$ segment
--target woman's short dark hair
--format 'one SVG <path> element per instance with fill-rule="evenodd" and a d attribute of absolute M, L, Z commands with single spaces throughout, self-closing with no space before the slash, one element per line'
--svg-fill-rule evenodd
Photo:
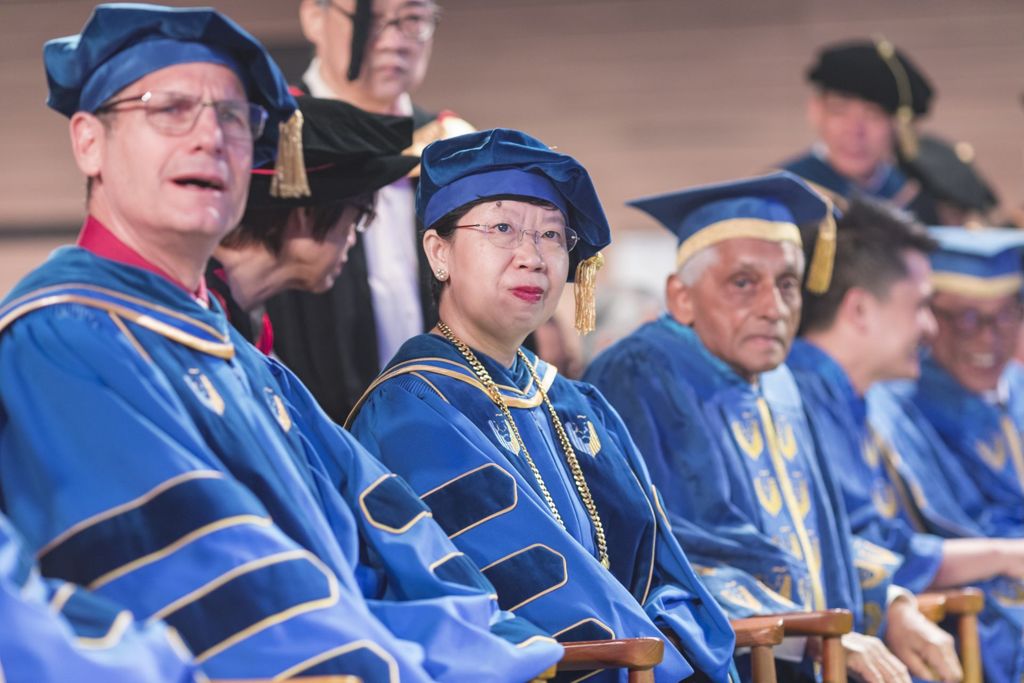
<path fill-rule="evenodd" d="M 550 202 L 533 197 L 509 194 L 490 196 L 475 200 L 451 211 L 440 218 L 433 225 L 420 229 L 421 244 L 422 246 L 422 235 L 429 229 L 433 229 L 443 239 L 450 240 L 454 233 L 455 228 L 469 211 L 481 204 L 505 200 L 512 200 L 551 209 L 559 208 Z M 430 284 L 432 297 L 435 307 L 439 304 L 440 299 L 445 283 L 439 280 L 433 272 L 430 272 Z"/>
<path fill-rule="evenodd" d="M 261 244 L 275 255 L 280 253 L 283 247 L 284 237 L 292 211 L 306 209 L 307 207 L 282 205 L 247 208 L 238 226 L 222 239 L 221 244 L 228 248 L 239 248 L 253 244 Z M 339 221 L 348 204 L 347 200 L 308 207 L 312 211 L 312 235 L 315 240 L 322 242 Z"/>

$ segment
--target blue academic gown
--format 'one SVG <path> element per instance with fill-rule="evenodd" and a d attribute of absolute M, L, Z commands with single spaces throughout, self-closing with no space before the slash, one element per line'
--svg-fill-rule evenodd
<path fill-rule="evenodd" d="M 838 196 L 847 199 L 858 193 L 902 207 L 911 203 L 916 195 L 916 188 L 907 184 L 907 177 L 895 166 L 886 163 L 879 171 L 876 178 L 867 187 L 856 184 L 834 168 L 813 150 L 787 161 L 781 165 L 781 168 L 823 187 Z"/>
<path fill-rule="evenodd" d="M 879 462 L 877 472 L 892 487 L 898 503 L 896 514 L 915 530 L 947 538 L 982 538 L 988 534 L 964 509 L 979 505 L 979 494 L 963 467 L 946 449 L 941 439 L 910 399 L 913 384 L 906 382 L 891 382 L 872 387 L 867 394 L 867 423 L 875 436 L 867 459 Z M 996 683 L 1019 683 L 1024 671 L 1024 583 L 1004 577 L 975 584 L 986 592 L 986 605 L 978 620 L 986 680 Z"/>
<path fill-rule="evenodd" d="M 438 336 L 420 335 L 407 342 L 357 406 L 351 430 L 367 449 L 408 480 L 458 547 L 476 562 L 497 588 L 501 607 L 525 617 L 565 641 L 661 635 L 659 627 L 671 631 L 681 643 L 682 653 L 667 644 L 663 663 L 654 670 L 657 681 L 679 681 L 697 669 L 715 681 L 727 680 L 735 638 L 725 617 L 696 576 L 668 529 L 659 497 L 621 420 L 593 387 L 560 377 L 555 368 L 526 352 L 565 427 L 597 507 L 606 534 L 611 572 L 598 563 L 592 524 L 577 493 L 545 405 L 521 358 L 509 370 L 485 355 L 477 354 L 504 396 L 521 435 L 566 526 L 558 526 L 507 422 L 455 347 Z M 611 672 L 587 680 L 621 680 Z"/>
<path fill-rule="evenodd" d="M 184 683 L 196 680 L 190 654 L 176 633 L 160 622 L 136 623 L 128 611 L 67 583 L 42 579 L 17 533 L 6 518 L 0 515 L 0 612 L 3 622 L 0 640 L 0 679 L 12 683 L 62 683 L 68 681 L 102 681 L 106 683 Z"/>
<path fill-rule="evenodd" d="M 914 592 L 921 592 L 930 586 L 942 560 L 942 537 L 919 531 L 906 506 L 901 504 L 901 496 L 911 495 L 899 479 L 894 479 L 878 436 L 867 426 L 867 401 L 856 393 L 844 369 L 828 354 L 806 340 L 796 339 L 786 364 L 793 370 L 810 421 L 819 436 L 819 441 L 829 445 L 828 454 L 834 470 L 844 474 L 838 480 L 853 532 L 859 536 L 901 555 L 904 560 L 895 573 L 894 582 Z"/>
<path fill-rule="evenodd" d="M 210 676 L 240 678 L 295 674 L 354 673 L 369 681 L 523 681 L 557 661 L 561 648 L 525 622 L 500 612 L 486 580 L 452 545 L 405 483 L 364 452 L 348 434 L 328 420 L 293 375 L 240 338 L 216 307 L 209 311 L 163 277 L 74 248 L 62 248 L 14 289 L 0 309 L 0 503 L 36 555 L 44 575 L 72 581 L 128 607 L 139 619 L 160 618 L 176 628 Z"/>
<path fill-rule="evenodd" d="M 754 387 L 708 351 L 694 331 L 665 316 L 644 326 L 597 357 L 586 374 L 620 412 L 647 463 L 655 484 L 663 492 L 677 537 L 724 608 L 734 616 L 809 609 L 850 608 L 860 629 L 878 628 L 895 557 L 867 543 L 852 544 L 848 523 L 829 471 L 822 472 L 792 375 L 784 366 L 762 375 Z M 856 558 L 872 597 L 865 601 L 854 563 Z"/>
<path fill-rule="evenodd" d="M 921 377 L 912 392 L 912 400 L 943 440 L 951 455 L 956 457 L 980 494 L 965 511 L 992 537 L 1007 537 L 1024 535 L 1024 394 L 1024 366 L 1012 360 L 1002 375 L 997 395 L 990 400 L 965 388 L 930 356 L 922 362 Z"/>

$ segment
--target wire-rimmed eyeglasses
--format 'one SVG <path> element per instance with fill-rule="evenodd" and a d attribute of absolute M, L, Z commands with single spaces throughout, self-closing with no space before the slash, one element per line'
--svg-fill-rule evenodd
<path fill-rule="evenodd" d="M 144 111 L 147 122 L 157 131 L 169 136 L 182 136 L 193 130 L 203 109 L 207 107 L 213 108 L 218 124 L 226 138 L 238 141 L 254 141 L 262 135 L 268 116 L 266 109 L 259 105 L 243 100 L 204 100 L 198 96 L 172 91 L 147 91 L 141 95 L 122 98 L 107 103 L 97 109 L 96 114 L 127 111 L 134 108 L 121 106 L 137 102 Z"/>
<path fill-rule="evenodd" d="M 426 42 L 433 36 L 440 18 L 436 10 L 424 7 L 400 9 L 398 15 L 389 19 L 384 17 L 374 17 L 371 30 L 371 38 L 377 38 L 389 27 L 396 27 L 402 35 L 411 40 L 419 42 Z M 354 22 L 356 13 L 351 12 L 332 1 L 327 3 L 327 6 Z"/>
<path fill-rule="evenodd" d="M 579 241 L 579 237 L 575 230 L 567 226 L 563 229 L 531 230 L 513 225 L 505 221 L 493 224 L 468 224 L 452 226 L 457 229 L 472 229 L 483 233 L 490 243 L 500 248 L 507 249 L 516 249 L 522 242 L 524 235 L 528 233 L 532 236 L 535 244 L 542 253 L 553 254 L 567 253 L 572 251 Z"/>
<path fill-rule="evenodd" d="M 932 305 L 932 311 L 938 317 L 948 322 L 957 333 L 966 337 L 974 336 L 987 327 L 991 327 L 994 332 L 1005 334 L 1015 332 L 1019 327 L 1024 317 L 1024 310 L 1020 301 L 1015 301 L 992 314 L 985 314 L 973 308 L 968 308 L 960 310 L 949 310 Z"/>

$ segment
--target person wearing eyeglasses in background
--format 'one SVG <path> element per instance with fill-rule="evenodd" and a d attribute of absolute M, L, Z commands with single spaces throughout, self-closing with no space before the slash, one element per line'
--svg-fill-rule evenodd
<path fill-rule="evenodd" d="M 329 290 L 344 267 L 350 249 L 375 220 L 375 191 L 408 173 L 418 162 L 418 156 L 402 155 L 412 142 L 412 122 L 409 118 L 370 114 L 342 101 L 302 96 L 296 98 L 304 118 L 302 132 L 303 160 L 310 188 L 309 196 L 288 198 L 274 196 L 270 191 L 274 175 L 273 168 L 254 169 L 250 184 L 248 200 L 241 223 L 221 241 L 207 267 L 207 286 L 219 300 L 233 326 L 265 354 L 273 350 L 273 328 L 264 308 L 265 300 L 287 288 L 319 293 Z"/>
<path fill-rule="evenodd" d="M 893 552 L 899 559 L 893 582 L 914 592 L 970 585 L 986 591 L 985 607 L 978 618 L 986 681 L 1020 681 L 1023 667 L 1021 606 L 1000 604 L 1024 587 L 1024 539 L 995 537 L 966 513 L 981 495 L 960 464 L 898 392 L 921 377 L 920 349 L 933 341 L 937 323 L 929 304 L 933 295 L 929 258 L 938 244 L 906 212 L 862 198 L 854 200 L 837 223 L 834 272 L 826 291 L 804 291 L 800 333 L 786 361 L 794 373 L 811 426 L 821 442 L 828 445 L 827 457 L 839 477 L 835 478 L 854 533 Z M 894 653 L 919 662 L 942 662 L 934 631 L 893 643 Z M 805 253 L 812 253 L 821 235 L 805 229 Z M 933 673 L 944 670 L 931 663 Z"/>
<path fill-rule="evenodd" d="M 430 328 L 437 319 L 430 290 L 429 269 L 418 243 L 414 204 L 416 177 L 403 178 L 378 190 L 374 228 L 351 250 L 346 268 L 328 293 L 287 292 L 268 301 L 267 309 L 276 331 L 275 353 L 304 381 L 331 417 L 341 423 L 362 393 L 405 340 Z M 470 125 L 447 110 L 436 115 L 412 104 L 411 94 L 425 78 L 440 10 L 432 0 L 302 0 L 298 11 L 303 33 L 316 52 L 302 78 L 301 89 L 316 97 L 340 99 L 373 113 L 411 116 L 416 128 L 411 153 L 418 154 L 428 142 L 473 130 Z"/>
<path fill-rule="evenodd" d="M 939 325 L 929 353 L 922 363 L 921 376 L 912 393 L 912 400 L 935 429 L 984 496 L 976 508 L 968 511 L 993 535 L 1024 535 L 1024 366 L 1013 358 L 1020 332 L 1024 281 L 1021 265 L 1024 231 L 1008 229 L 933 228 L 931 232 L 941 246 L 932 256 L 934 295 L 931 306 Z"/>

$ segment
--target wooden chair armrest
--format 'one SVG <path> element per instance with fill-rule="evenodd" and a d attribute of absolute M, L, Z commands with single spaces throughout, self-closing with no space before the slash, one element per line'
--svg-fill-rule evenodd
<path fill-rule="evenodd" d="M 786 613 L 771 615 L 782 619 L 786 636 L 806 636 L 837 637 L 850 632 L 853 626 L 853 616 L 848 610 L 840 609 L 833 609 L 821 611 Z"/>
<path fill-rule="evenodd" d="M 785 635 L 782 618 L 768 616 L 766 617 L 755 617 L 731 620 L 731 624 L 736 636 L 736 647 L 774 646 L 781 643 Z"/>
<path fill-rule="evenodd" d="M 324 676 L 298 677 L 290 678 L 291 681 L 297 681 L 301 683 L 362 683 L 362 679 L 356 676 L 338 675 L 332 675 L 330 676 Z M 271 679 L 213 679 L 210 683 L 271 683 Z"/>
<path fill-rule="evenodd" d="M 563 644 L 565 652 L 557 667 L 559 671 L 575 671 L 595 669 L 622 668 L 633 670 L 648 670 L 661 663 L 664 653 L 664 641 L 658 638 L 643 637 L 626 639 L 572 642 Z"/>
<path fill-rule="evenodd" d="M 984 609 L 985 599 L 983 591 L 975 587 L 965 587 L 954 589 L 948 589 L 936 592 L 945 597 L 946 609 L 947 614 L 961 615 L 966 614 L 978 614 Z"/>
<path fill-rule="evenodd" d="M 923 616 L 934 623 L 939 623 L 944 619 L 947 612 L 947 600 L 945 595 L 941 593 L 933 593 L 923 593 L 916 596 L 918 609 Z"/>

